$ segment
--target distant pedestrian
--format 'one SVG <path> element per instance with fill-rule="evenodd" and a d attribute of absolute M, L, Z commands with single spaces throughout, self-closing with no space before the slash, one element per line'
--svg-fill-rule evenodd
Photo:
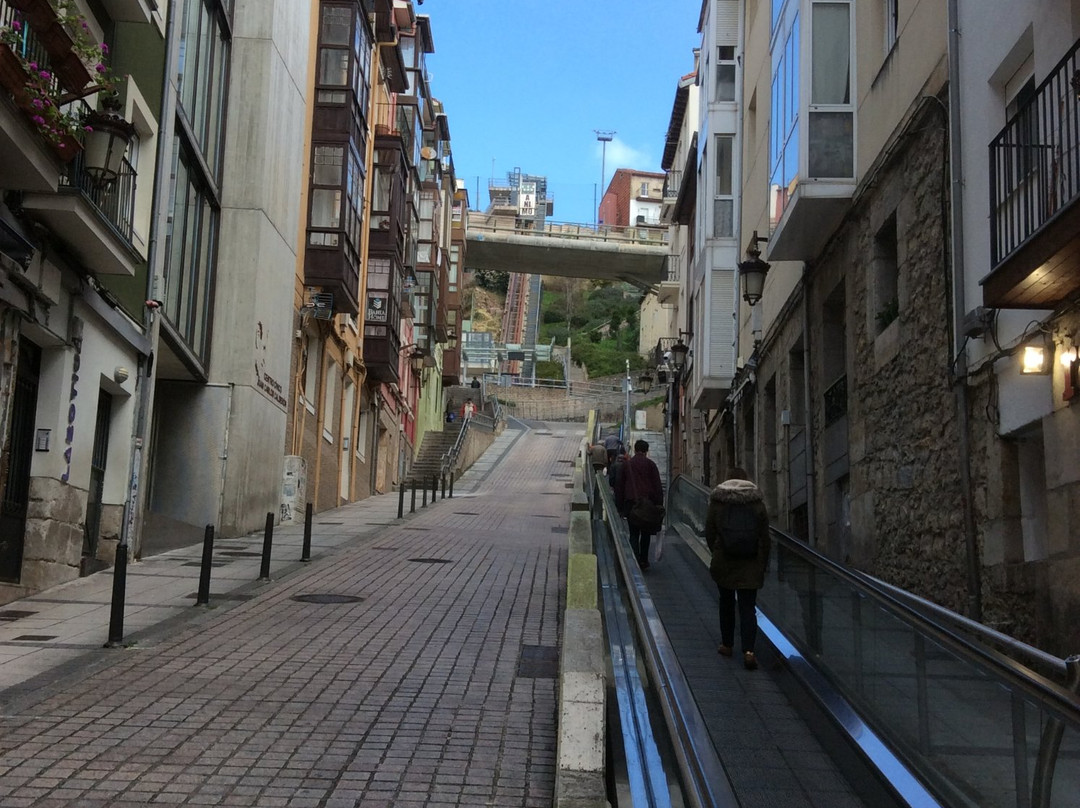
<path fill-rule="evenodd" d="M 609 467 L 613 462 L 619 450 L 624 447 L 617 433 L 609 433 L 603 440 L 607 453 Z"/>
<path fill-rule="evenodd" d="M 607 458 L 607 453 L 605 447 L 602 443 L 593 443 L 589 448 L 589 461 L 594 470 L 597 474 L 603 473 L 607 468 L 608 463 Z"/>
<path fill-rule="evenodd" d="M 663 506 L 664 496 L 662 481 L 657 466 L 648 456 L 649 445 L 647 441 L 640 439 L 635 442 L 633 456 L 625 463 L 616 480 L 615 493 L 616 506 L 619 512 L 627 518 L 630 543 L 641 569 L 649 569 L 649 548 L 651 536 L 661 530 L 662 524 L 645 522 L 634 515 L 634 505 L 641 499 L 647 500 L 659 509 Z"/>
<path fill-rule="evenodd" d="M 627 458 L 625 449 L 620 448 L 615 459 L 608 467 L 608 476 L 609 482 L 613 490 L 615 489 L 618 479 L 625 471 L 625 467 Z"/>
<path fill-rule="evenodd" d="M 737 603 L 741 646 L 745 668 L 752 671 L 758 667 L 755 650 L 757 632 L 756 603 L 757 592 L 763 585 L 770 552 L 769 521 L 761 490 L 751 481 L 743 469 L 733 468 L 726 479 L 711 492 L 706 519 L 705 536 L 712 554 L 710 573 L 719 589 L 720 654 L 729 658 L 733 654 L 736 608 Z"/>
<path fill-rule="evenodd" d="M 481 387 L 481 383 L 475 375 L 472 379 L 470 386 L 474 389 L 478 389 Z"/>
<path fill-rule="evenodd" d="M 462 408 L 462 417 L 466 419 L 471 417 L 476 411 L 476 407 L 471 398 L 467 398 Z"/>

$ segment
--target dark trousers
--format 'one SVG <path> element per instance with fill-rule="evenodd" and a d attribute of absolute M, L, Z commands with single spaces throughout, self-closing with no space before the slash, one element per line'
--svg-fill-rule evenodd
<path fill-rule="evenodd" d="M 628 519 L 629 537 L 629 542 L 639 563 L 648 563 L 649 559 L 649 550 L 651 534 L 642 530 L 640 526 L 632 519 Z"/>
<path fill-rule="evenodd" d="M 738 606 L 741 647 L 742 652 L 754 651 L 757 631 L 756 608 L 757 589 L 741 589 L 735 590 L 719 587 L 719 616 L 722 644 L 732 648 L 734 644 L 736 601 Z"/>

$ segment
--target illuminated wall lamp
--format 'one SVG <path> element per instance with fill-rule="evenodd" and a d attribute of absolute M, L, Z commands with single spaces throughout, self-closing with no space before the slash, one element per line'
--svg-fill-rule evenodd
<path fill-rule="evenodd" d="M 1021 353 L 1020 373 L 1024 375 L 1046 375 L 1050 373 L 1051 363 L 1052 345 L 1045 342 L 1025 345 Z"/>

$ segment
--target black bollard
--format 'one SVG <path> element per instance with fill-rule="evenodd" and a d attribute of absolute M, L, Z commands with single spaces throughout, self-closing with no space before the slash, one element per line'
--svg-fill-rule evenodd
<path fill-rule="evenodd" d="M 438 491 L 438 475 L 432 475 L 432 503 L 434 504 L 436 500 Z"/>
<path fill-rule="evenodd" d="M 195 605 L 207 605 L 209 601 L 212 560 L 213 546 L 215 529 L 213 525 L 205 525 L 204 538 L 200 572 L 199 586 Z"/>
<path fill-rule="evenodd" d="M 414 513 L 416 509 L 416 480 L 414 479 L 410 481 L 412 486 L 411 493 L 410 513 Z"/>
<path fill-rule="evenodd" d="M 422 486 L 422 503 L 421 507 L 427 507 L 427 495 L 428 491 L 426 483 Z"/>
<path fill-rule="evenodd" d="M 270 569 L 274 516 L 272 512 L 267 513 L 262 554 L 260 574 L 260 580 L 270 580 Z"/>
<path fill-rule="evenodd" d="M 440 476 L 441 490 L 440 499 L 445 499 L 446 497 L 447 479 L 445 474 Z"/>
<path fill-rule="evenodd" d="M 313 503 L 307 502 L 305 512 L 305 520 L 301 561 L 308 562 L 311 560 L 311 538 L 313 511 Z"/>
<path fill-rule="evenodd" d="M 449 498 L 453 499 L 454 479 L 454 474 L 451 470 L 449 477 Z"/>
<path fill-rule="evenodd" d="M 405 484 L 402 480 L 399 484 L 399 499 L 397 517 L 399 519 L 403 518 L 404 508 Z"/>
<path fill-rule="evenodd" d="M 126 573 L 128 558 L 128 545 L 121 544 L 117 547 L 114 565 L 114 571 L 108 640 L 105 647 L 109 648 L 122 647 L 123 637 L 124 611 L 124 603 L 126 595 Z"/>

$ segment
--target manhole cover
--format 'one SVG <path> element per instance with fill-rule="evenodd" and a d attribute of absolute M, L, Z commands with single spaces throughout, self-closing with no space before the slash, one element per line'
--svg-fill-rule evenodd
<path fill-rule="evenodd" d="M 42 642 L 56 639 L 56 635 L 43 635 L 27 634 L 25 635 L 21 635 L 13 638 L 14 641 L 31 641 Z"/>
<path fill-rule="evenodd" d="M 404 530 L 409 531 L 429 531 L 433 528 L 425 527 L 405 527 Z M 385 549 L 390 549 L 388 548 L 382 548 Z"/>
<path fill-rule="evenodd" d="M 341 604 L 362 602 L 364 598 L 359 596 L 336 594 L 305 594 L 292 597 L 291 599 L 298 602 L 318 604 Z"/>
<path fill-rule="evenodd" d="M 235 557 L 261 557 L 261 553 L 256 551 L 234 550 L 226 550 L 221 552 L 221 555 L 225 555 Z"/>
<path fill-rule="evenodd" d="M 216 568 L 221 567 L 229 563 L 228 559 L 223 561 L 211 561 L 211 567 Z M 192 561 L 182 563 L 181 566 L 188 567 L 200 567 L 202 566 L 201 562 Z"/>
<path fill-rule="evenodd" d="M 318 523 L 321 525 L 342 525 L 345 523 L 342 521 L 324 521 Z"/>
<path fill-rule="evenodd" d="M 559 661 L 557 648 L 550 646 L 523 646 L 518 667 L 518 676 L 525 678 L 555 678 L 558 673 L 558 667 Z"/>
<path fill-rule="evenodd" d="M 477 512 L 454 512 L 455 515 L 481 515 Z"/>
<path fill-rule="evenodd" d="M 413 558 L 407 559 L 411 562 L 429 564 L 448 564 L 454 562 L 450 559 L 420 557 L 418 558 Z"/>
<path fill-rule="evenodd" d="M 23 618 L 35 615 L 38 612 L 23 610 L 4 610 L 0 612 L 0 621 L 14 621 Z"/>

